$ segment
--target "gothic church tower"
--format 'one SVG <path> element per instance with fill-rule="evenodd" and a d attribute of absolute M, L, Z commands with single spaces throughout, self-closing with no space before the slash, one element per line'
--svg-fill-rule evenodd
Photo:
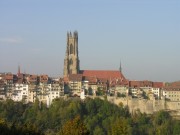
<path fill-rule="evenodd" d="M 80 68 L 79 65 L 78 48 L 78 33 L 76 30 L 72 35 L 71 32 L 67 32 L 67 44 L 66 53 L 64 61 L 64 77 L 68 76 L 70 74 L 78 74 L 80 69 L 78 68 Z"/>

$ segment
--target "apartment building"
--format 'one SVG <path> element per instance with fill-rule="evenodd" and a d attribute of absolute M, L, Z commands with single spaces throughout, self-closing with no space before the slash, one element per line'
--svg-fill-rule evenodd
<path fill-rule="evenodd" d="M 172 101 L 180 101 L 180 90 L 175 90 L 171 89 L 173 90 L 163 90 L 162 94 L 163 92 L 162 96 L 166 98 L 165 99 Z"/>
<path fill-rule="evenodd" d="M 19 83 L 15 84 L 13 89 L 11 99 L 15 101 L 21 101 L 28 102 L 28 97 L 29 85 L 27 84 L 17 84 Z"/>

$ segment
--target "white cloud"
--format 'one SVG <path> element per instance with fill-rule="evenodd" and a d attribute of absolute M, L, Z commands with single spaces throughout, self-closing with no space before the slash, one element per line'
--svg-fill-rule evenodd
<path fill-rule="evenodd" d="M 20 37 L 12 37 L 8 38 L 0 38 L 0 43 L 3 44 L 18 44 L 23 42 L 23 39 Z"/>

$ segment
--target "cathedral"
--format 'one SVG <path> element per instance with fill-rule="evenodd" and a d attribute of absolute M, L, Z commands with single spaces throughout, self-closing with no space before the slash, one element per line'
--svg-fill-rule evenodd
<path fill-rule="evenodd" d="M 109 81 L 116 80 L 117 82 L 117 80 L 121 82 L 127 82 L 125 78 L 121 72 L 121 68 L 120 66 L 120 70 L 80 70 L 80 62 L 78 54 L 78 33 L 76 30 L 74 33 L 68 32 L 67 35 L 67 39 L 66 52 L 64 62 L 64 77 L 68 77 L 73 75 L 74 76 L 79 75 L 77 76 L 89 77 L 93 77 L 97 79 Z"/>
<path fill-rule="evenodd" d="M 66 53 L 64 61 L 64 77 L 68 76 L 70 74 L 78 74 L 80 69 L 79 68 L 79 64 L 78 49 L 78 34 L 76 30 L 72 35 L 71 31 L 70 34 L 68 31 L 67 36 L 67 44 Z"/>

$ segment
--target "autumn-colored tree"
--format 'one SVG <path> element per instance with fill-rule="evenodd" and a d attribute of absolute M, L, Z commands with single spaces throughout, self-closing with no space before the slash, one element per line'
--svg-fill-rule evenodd
<path fill-rule="evenodd" d="M 83 122 L 81 121 L 80 116 L 76 116 L 75 118 L 66 122 L 63 126 L 59 133 L 59 135 L 85 135 L 89 134 L 89 133 Z"/>

